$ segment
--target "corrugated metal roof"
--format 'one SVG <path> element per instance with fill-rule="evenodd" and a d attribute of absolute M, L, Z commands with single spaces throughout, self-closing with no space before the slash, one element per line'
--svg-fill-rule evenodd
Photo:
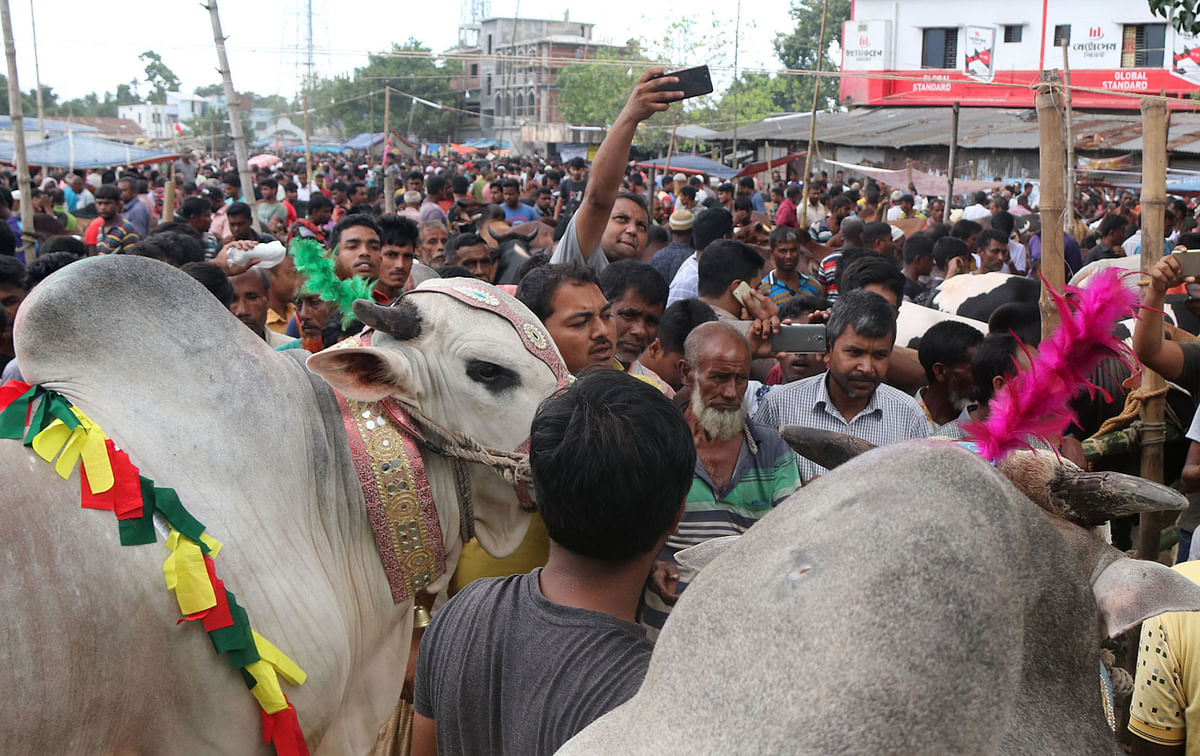
<path fill-rule="evenodd" d="M 951 107 L 894 107 L 890 108 L 862 108 L 846 111 L 817 114 L 817 141 L 833 144 L 866 147 L 902 148 L 924 146 L 948 146 L 951 134 Z M 1039 130 L 1035 111 L 1028 109 L 961 108 L 959 123 L 959 145 L 964 148 L 1007 150 L 1038 150 Z M 1136 113 L 1075 113 L 1072 118 L 1077 149 L 1088 151 L 1141 151 L 1141 116 Z M 773 117 L 737 129 L 738 141 L 807 142 L 810 128 L 808 113 L 799 113 Z M 1178 153 L 1200 154 L 1200 113 L 1175 111 L 1170 114 L 1169 151 Z M 730 141 L 733 136 L 732 129 L 716 133 L 712 141 Z"/>

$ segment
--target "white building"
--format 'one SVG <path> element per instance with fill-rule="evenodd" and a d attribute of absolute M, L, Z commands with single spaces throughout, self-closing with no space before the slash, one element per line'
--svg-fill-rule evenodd
<path fill-rule="evenodd" d="M 1002 3 L 969 3 L 958 0 L 855 0 L 852 18 L 842 28 L 843 72 L 889 73 L 896 78 L 841 78 L 841 100 L 848 105 L 940 105 L 951 104 L 1032 107 L 1033 87 L 1043 69 L 1063 68 L 1062 42 L 1067 42 L 1071 85 L 1100 91 L 1074 91 L 1073 104 L 1077 107 L 1106 108 L 1138 108 L 1138 98 L 1124 95 L 1166 93 L 1181 100 L 1174 107 L 1192 109 L 1190 95 L 1200 87 L 1200 40 L 1176 33 L 1166 20 L 1151 14 L 1146 3 L 1123 0 L 1012 0 Z"/>
<path fill-rule="evenodd" d="M 176 127 L 196 117 L 204 116 L 208 111 L 209 103 L 205 98 L 184 95 L 178 92 L 166 92 L 166 104 L 156 103 L 142 103 L 118 107 L 118 116 L 138 124 L 147 139 L 156 140 L 168 139 L 177 134 Z"/>

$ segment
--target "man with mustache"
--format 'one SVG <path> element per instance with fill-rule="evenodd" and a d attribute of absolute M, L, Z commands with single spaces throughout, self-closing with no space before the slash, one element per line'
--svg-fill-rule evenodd
<path fill-rule="evenodd" d="M 610 303 L 615 329 L 615 357 L 627 372 L 650 382 L 670 398 L 674 397 L 674 390 L 658 375 L 640 362 L 640 357 L 657 337 L 659 325 L 667 299 L 668 285 L 661 275 L 647 263 L 635 260 L 620 260 L 608 266 L 599 276 L 599 284 L 604 295 Z"/>
<path fill-rule="evenodd" d="M 972 360 L 979 345 L 983 340 L 983 334 L 972 326 L 954 321 L 945 321 L 930 327 L 921 340 L 918 356 L 929 383 L 917 392 L 917 401 L 925 413 L 931 431 L 962 416 L 973 404 Z"/>
<path fill-rule="evenodd" d="M 896 334 L 896 309 L 886 300 L 874 292 L 859 289 L 843 294 L 832 309 L 827 326 L 827 372 L 774 389 L 763 399 L 755 418 L 755 422 L 776 428 L 786 425 L 796 425 L 839 432 L 859 437 L 877 446 L 929 436 L 928 424 L 923 413 L 913 398 L 895 388 L 881 383 L 887 372 Z M 806 483 L 825 472 L 825 468 L 797 455 L 801 479 Z"/>
<path fill-rule="evenodd" d="M 743 533 L 798 488 L 799 480 L 794 455 L 775 430 L 749 420 L 744 397 L 749 379 L 751 352 L 747 339 L 732 325 L 719 321 L 700 324 L 685 338 L 682 371 L 684 385 L 691 393 L 683 409 L 698 454 L 681 522 L 659 553 L 644 599 L 643 623 L 657 632 L 684 588 L 674 556 L 680 550 L 714 538 Z"/>
<path fill-rule="evenodd" d="M 541 320 L 558 348 L 568 369 L 577 376 L 586 369 L 595 367 L 612 368 L 616 330 L 611 313 L 612 306 L 601 290 L 594 270 L 582 262 L 544 265 L 528 273 L 519 285 L 515 296 Z"/>

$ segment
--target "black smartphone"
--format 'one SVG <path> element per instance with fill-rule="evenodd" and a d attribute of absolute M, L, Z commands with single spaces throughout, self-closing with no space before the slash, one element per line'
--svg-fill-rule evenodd
<path fill-rule="evenodd" d="M 772 352 L 806 353 L 823 353 L 827 352 L 826 341 L 826 324 L 782 324 L 777 334 L 772 335 L 770 345 Z"/>
<path fill-rule="evenodd" d="M 1182 274 L 1185 278 L 1190 276 L 1200 278 L 1200 250 L 1195 250 L 1189 249 L 1185 251 L 1173 253 L 1176 258 L 1180 263 Z"/>
<path fill-rule="evenodd" d="M 684 92 L 682 97 L 671 100 L 673 102 L 708 94 L 714 91 L 708 65 L 703 65 L 696 67 L 665 73 L 661 76 L 677 77 L 679 80 L 677 84 L 670 85 L 670 89 Z"/>

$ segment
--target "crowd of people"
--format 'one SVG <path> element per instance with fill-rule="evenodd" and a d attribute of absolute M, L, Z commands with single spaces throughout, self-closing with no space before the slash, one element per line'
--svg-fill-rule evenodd
<path fill-rule="evenodd" d="M 716 184 L 703 175 L 650 176 L 627 161 L 638 124 L 669 105 L 663 81 L 642 77 L 591 161 L 504 157 L 487 160 L 387 157 L 383 165 L 365 164 L 365 155 L 326 159 L 313 168 L 285 156 L 244 187 L 229 157 L 186 155 L 165 170 L 35 171 L 31 196 L 38 256 L 27 265 L 19 251 L 21 194 L 0 186 L 0 304 L 4 305 L 0 355 L 5 379 L 20 378 L 11 325 L 24 296 L 55 270 L 91 255 L 139 254 L 179 267 L 202 283 L 247 327 L 274 348 L 319 351 L 355 332 L 332 303 L 309 291 L 291 256 L 265 250 L 309 238 L 329 251 L 339 277 L 371 280 L 373 298 L 387 304 L 431 277 L 472 277 L 510 292 L 544 324 L 577 383 L 545 404 L 532 423 L 530 458 L 549 550 L 531 574 L 473 582 L 439 611 L 422 644 L 416 668 L 414 753 L 551 753 L 580 729 L 634 694 L 645 672 L 654 639 L 691 579 L 675 560 L 678 551 L 713 538 L 742 533 L 825 469 L 789 450 L 778 429 L 789 424 L 836 431 L 882 445 L 931 436 L 958 438 L 966 421 L 987 418 L 989 402 L 1028 358 L 1020 328 L 986 333 L 952 320 L 934 325 L 915 348 L 895 343 L 901 303 L 926 304 L 942 280 L 992 271 L 1037 278 L 1041 249 L 1035 184 L 1011 185 L 965 198 L 931 197 L 834 172 L 811 175 L 806 196 L 792 168 L 774 172 L 762 187 L 753 176 Z M 1132 193 L 1083 193 L 1075 231 L 1064 235 L 1067 268 L 1140 251 L 1140 212 Z M 1135 346 L 1148 366 L 1183 381 L 1200 361 L 1194 351 L 1163 340 L 1161 323 L 1142 321 Z M 782 324 L 825 324 L 827 352 L 787 353 L 770 348 Z M 1196 247 L 1194 208 L 1179 199 L 1167 208 L 1168 243 Z M 1151 299 L 1183 279 L 1169 262 L 1158 271 Z M 1083 464 L 1079 445 L 1066 438 L 1057 451 Z M 1200 453 L 1184 482 L 1200 490 Z M 173 208 L 164 206 L 167 178 L 178 185 Z"/>

